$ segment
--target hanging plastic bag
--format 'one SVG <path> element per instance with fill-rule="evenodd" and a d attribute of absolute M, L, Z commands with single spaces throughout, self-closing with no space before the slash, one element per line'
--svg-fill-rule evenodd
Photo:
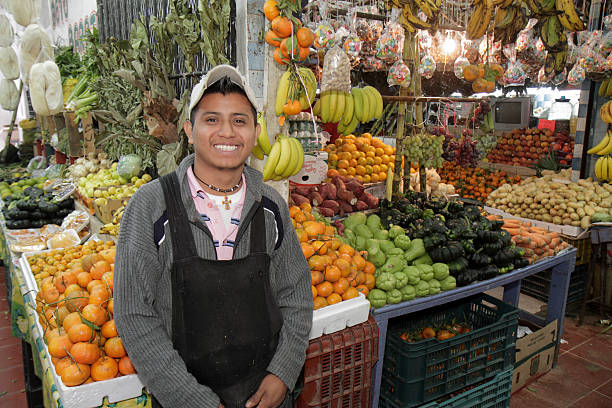
<path fill-rule="evenodd" d="M 551 81 L 553 85 L 558 86 L 562 84 L 567 78 L 567 70 L 565 67 L 562 72 L 554 76 Z"/>
<path fill-rule="evenodd" d="M 323 71 L 321 77 L 321 92 L 333 90 L 346 92 L 350 92 L 351 85 L 350 82 L 350 75 L 351 65 L 348 56 L 337 44 L 326 53 L 323 66 Z"/>
<path fill-rule="evenodd" d="M 352 28 L 343 43 L 344 50 L 351 60 L 353 64 L 358 63 L 361 52 L 362 46 L 362 41 L 355 30 L 356 14 L 354 10 L 347 15 L 347 25 Z"/>
<path fill-rule="evenodd" d="M 397 85 L 405 87 L 409 86 L 411 79 L 411 73 L 409 67 L 404 63 L 403 59 L 400 59 L 391 66 L 388 74 L 387 79 L 389 86 L 393 86 Z"/>
<path fill-rule="evenodd" d="M 29 75 L 32 65 L 36 62 L 45 62 L 39 58 L 42 52 L 50 59 L 53 59 L 53 51 L 50 38 L 46 31 L 36 24 L 31 24 L 26 28 L 21 37 L 19 56 L 21 64 L 21 76 L 25 83 L 29 85 Z"/>
<path fill-rule="evenodd" d="M 525 83 L 526 75 L 521 63 L 517 59 L 516 54 L 516 50 L 513 45 L 508 45 L 503 48 L 504 55 L 509 59 L 508 64 L 503 76 L 502 81 L 505 86 L 523 86 Z"/>
<path fill-rule="evenodd" d="M 404 30 L 398 22 L 399 20 L 399 9 L 393 9 L 390 21 L 386 25 L 381 36 L 378 40 L 376 45 L 377 49 L 377 58 L 378 58 L 391 63 L 396 61 L 402 56 L 404 37 Z"/>
<path fill-rule="evenodd" d="M 454 72 L 455 76 L 459 79 L 464 79 L 463 68 L 466 66 L 470 65 L 469 61 L 468 60 L 465 56 L 462 55 L 458 57 L 457 58 L 454 63 Z"/>
<path fill-rule="evenodd" d="M 38 22 L 41 10 L 41 0 L 8 0 L 7 3 L 8 9 L 11 13 L 17 23 L 25 27 L 31 24 Z"/>
<path fill-rule="evenodd" d="M 576 63 L 570 71 L 567 76 L 567 80 L 570 85 L 574 86 L 578 85 L 582 83 L 586 77 L 586 73 L 584 69 L 580 64 Z"/>
<path fill-rule="evenodd" d="M 419 72 L 423 78 L 429 79 L 433 76 L 436 69 L 436 63 L 434 59 L 431 55 L 426 55 L 428 56 L 423 57 L 420 64 L 419 71 Z"/>
<path fill-rule="evenodd" d="M 545 84 L 551 81 L 555 73 L 551 73 L 550 75 L 547 75 L 543 66 L 539 70 L 537 78 L 537 82 L 541 84 Z"/>
<path fill-rule="evenodd" d="M 15 80 L 19 78 L 19 64 L 16 52 L 13 47 L 0 47 L 0 71 L 6 79 Z"/>
<path fill-rule="evenodd" d="M 7 16 L 2 14 L 0 17 L 0 47 L 7 47 L 11 46 L 14 40 L 14 34 L 12 26 Z"/>
<path fill-rule="evenodd" d="M 385 65 L 382 61 L 377 58 L 373 56 L 367 56 L 366 58 L 362 60 L 362 62 L 363 70 L 367 72 L 378 71 L 380 71 L 384 69 Z"/>
<path fill-rule="evenodd" d="M 315 37 L 314 46 L 319 49 L 327 49 L 331 48 L 334 44 L 335 32 L 333 27 L 327 19 L 327 14 L 328 6 L 327 1 L 322 1 L 319 6 L 319 10 L 322 20 L 318 24 L 314 30 Z"/>

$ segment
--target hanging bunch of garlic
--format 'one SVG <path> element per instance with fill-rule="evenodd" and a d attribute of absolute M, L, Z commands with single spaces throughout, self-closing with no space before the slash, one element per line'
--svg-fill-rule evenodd
<path fill-rule="evenodd" d="M 107 169 L 111 168 L 112 164 L 106 153 L 99 153 L 91 152 L 86 157 L 78 158 L 74 164 L 69 167 L 68 172 L 68 176 L 77 181 L 80 177 L 85 177 L 89 174 L 96 173 L 102 169 Z"/>

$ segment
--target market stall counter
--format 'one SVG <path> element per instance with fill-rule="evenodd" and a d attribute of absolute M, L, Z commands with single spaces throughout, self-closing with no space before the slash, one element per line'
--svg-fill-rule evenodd
<path fill-rule="evenodd" d="M 539 326 L 543 326 L 555 320 L 558 322 L 558 334 L 553 366 L 557 363 L 559 344 L 559 340 L 563 333 L 563 325 L 567 295 L 571 273 L 574 269 L 576 258 L 576 249 L 572 248 L 561 253 L 554 257 L 548 258 L 523 268 L 499 276 L 495 278 L 455 289 L 435 295 L 374 309 L 372 313 L 376 320 L 379 327 L 379 345 L 378 356 L 384 356 L 389 324 L 389 320 L 395 318 L 428 309 L 479 294 L 498 287 L 504 287 L 503 301 L 517 307 L 519 301 L 521 280 L 526 277 L 548 269 L 552 269 L 552 280 L 548 297 L 547 315 L 545 319 L 524 311 L 520 311 L 520 318 L 533 323 Z M 381 358 L 374 366 L 372 408 L 378 408 L 383 374 L 383 359 Z"/>

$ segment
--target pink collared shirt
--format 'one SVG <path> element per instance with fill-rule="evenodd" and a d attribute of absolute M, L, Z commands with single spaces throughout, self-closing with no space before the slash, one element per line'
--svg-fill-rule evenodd
<path fill-rule="evenodd" d="M 232 204 L 231 224 L 227 225 L 223 222 L 223 218 L 221 212 L 214 201 L 210 199 L 207 193 L 203 190 L 195 176 L 190 166 L 187 171 L 188 180 L 191 193 L 196 209 L 201 216 L 212 235 L 217 254 L 217 260 L 231 260 L 233 256 L 234 243 L 239 226 L 246 193 L 246 181 L 244 175 L 242 175 L 242 192 L 240 201 Z"/>

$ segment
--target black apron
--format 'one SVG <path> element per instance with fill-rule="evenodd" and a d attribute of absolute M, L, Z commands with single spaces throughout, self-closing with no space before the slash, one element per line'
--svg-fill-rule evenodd
<path fill-rule="evenodd" d="M 282 325 L 282 316 L 270 286 L 269 272 L 270 258 L 266 250 L 266 232 L 263 206 L 259 203 L 250 228 L 250 253 L 246 258 L 227 260 L 207 260 L 198 256 L 187 212 L 182 202 L 178 178 L 174 172 L 160 179 L 165 198 L 173 252 L 171 272 L 172 298 L 172 338 L 174 347 L 198 382 L 211 388 L 221 399 L 222 404 L 227 408 L 244 408 L 247 399 L 255 393 L 264 377 L 268 374 L 266 369 L 276 351 L 280 329 Z M 153 397 L 154 406 L 161 406 Z"/>

